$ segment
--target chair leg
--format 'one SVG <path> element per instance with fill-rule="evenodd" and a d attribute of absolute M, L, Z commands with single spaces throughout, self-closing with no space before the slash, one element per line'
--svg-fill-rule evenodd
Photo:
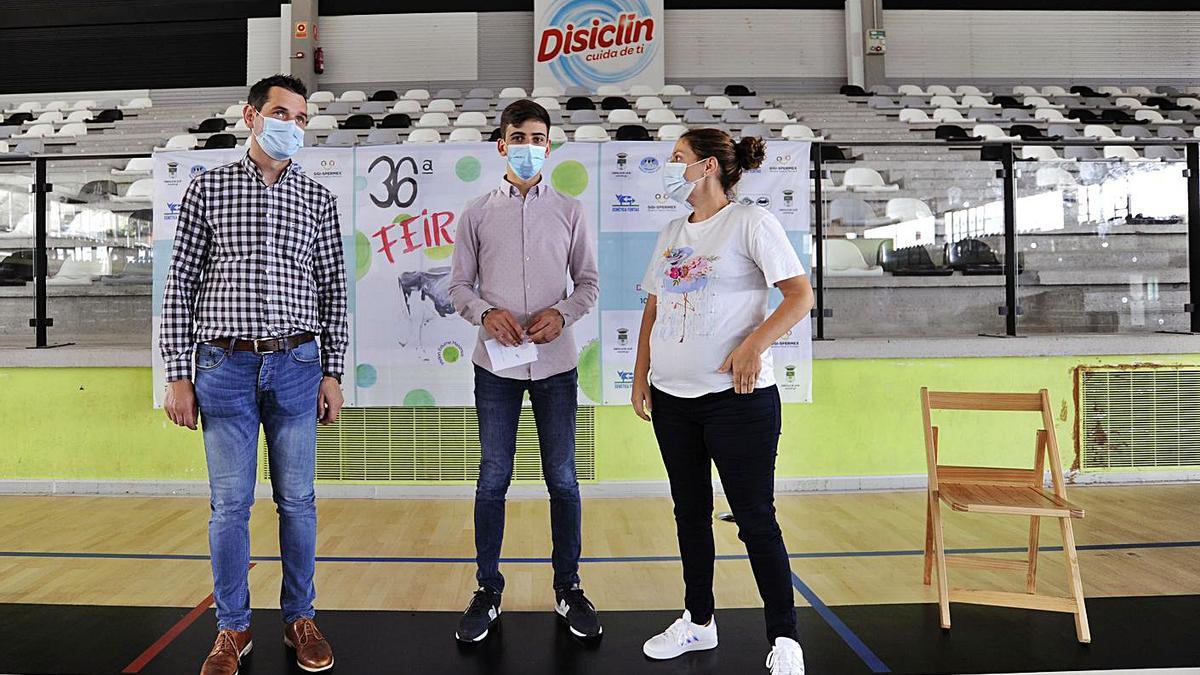
<path fill-rule="evenodd" d="M 946 558 L 940 509 L 940 504 L 936 495 L 930 494 L 929 500 L 930 516 L 934 540 L 934 551 L 937 568 L 940 625 L 944 629 L 951 628 Z"/>
<path fill-rule="evenodd" d="M 931 585 L 932 579 L 932 571 L 934 559 L 934 549 L 932 519 L 932 500 L 927 497 L 927 500 L 924 557 L 924 569 L 923 584 L 927 586 Z"/>
<path fill-rule="evenodd" d="M 1078 641 L 1085 644 L 1090 643 L 1091 639 L 1085 604 L 1077 553 L 1074 539 L 1072 523 L 1069 517 L 1059 518 L 1062 533 L 1064 553 L 1066 557 L 1068 580 L 1072 596 L 1076 604 L 1075 619 Z"/>
<path fill-rule="evenodd" d="M 1030 527 L 1028 553 L 1027 592 L 1031 594 L 1036 593 L 1036 583 L 1040 527 L 1040 518 L 1033 515 L 1030 519 Z"/>

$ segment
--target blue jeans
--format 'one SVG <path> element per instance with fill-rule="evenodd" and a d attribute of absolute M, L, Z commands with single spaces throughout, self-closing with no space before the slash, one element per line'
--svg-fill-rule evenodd
<path fill-rule="evenodd" d="M 581 505 L 575 466 L 575 445 L 577 398 L 577 371 L 573 370 L 541 380 L 528 381 L 500 377 L 475 366 L 475 398 L 482 449 L 474 512 L 477 559 L 477 579 L 480 586 L 499 592 L 504 590 L 504 578 L 499 569 L 505 519 L 506 494 L 512 478 L 518 425 L 525 391 L 529 392 L 538 433 L 543 475 L 550 495 L 551 527 L 553 547 L 552 559 L 555 589 L 569 588 L 579 583 L 578 570 L 581 547 Z"/>
<path fill-rule="evenodd" d="M 285 622 L 313 617 L 316 522 L 314 484 L 318 390 L 323 372 L 318 344 L 314 340 L 289 351 L 260 355 L 251 352 L 229 351 L 206 344 L 197 345 L 195 387 L 203 431 L 211 492 L 209 538 L 218 627 L 245 631 L 251 622 L 247 573 L 250 560 L 249 519 L 256 483 L 259 425 L 265 430 L 273 495 L 279 517 L 279 535 L 283 574 L 280 602 Z"/>

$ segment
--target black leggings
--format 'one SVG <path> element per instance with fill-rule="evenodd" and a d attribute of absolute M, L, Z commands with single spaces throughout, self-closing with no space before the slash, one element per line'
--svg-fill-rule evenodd
<path fill-rule="evenodd" d="M 715 552 L 712 529 L 713 498 L 710 462 L 715 464 L 747 552 L 764 608 L 768 639 L 772 642 L 780 636 L 798 640 L 790 563 L 774 509 L 774 470 L 781 425 L 781 407 L 778 389 L 772 386 L 744 395 L 735 394 L 733 389 L 696 398 L 679 398 L 652 387 L 651 400 L 653 426 L 669 477 L 686 588 L 685 605 L 695 623 L 706 624 L 714 612 L 713 584 Z"/>

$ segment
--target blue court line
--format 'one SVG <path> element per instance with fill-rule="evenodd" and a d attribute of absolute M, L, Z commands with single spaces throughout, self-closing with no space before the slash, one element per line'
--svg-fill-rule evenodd
<path fill-rule="evenodd" d="M 793 586 L 817 613 L 874 673 L 891 673 L 890 669 L 815 593 L 792 571 L 791 576 Z"/>
<path fill-rule="evenodd" d="M 116 559 L 149 560 L 210 560 L 207 554 L 115 553 L 94 552 L 0 551 L 0 558 Z M 319 556 L 316 562 L 367 563 L 475 563 L 474 557 L 370 556 Z M 918 549 L 902 550 L 811 552 L 788 554 L 791 559 L 821 559 L 883 557 L 922 556 L 925 551 Z M 1099 551 L 1149 549 L 1194 548 L 1200 547 L 1200 541 L 1177 541 L 1173 542 L 1124 543 L 1077 545 L 1079 551 Z M 680 562 L 679 556 L 669 555 L 649 556 L 589 557 L 580 558 L 583 563 Z M 1027 547 L 993 547 L 948 549 L 947 554 L 975 554 L 1026 553 Z M 550 557 L 504 557 L 500 562 L 510 564 L 542 564 L 551 562 Z M 747 560 L 746 554 L 723 554 L 716 556 L 716 560 Z M 251 556 L 252 562 L 279 562 L 280 556 Z M 1062 546 L 1039 546 L 1041 552 L 1062 552 Z"/>

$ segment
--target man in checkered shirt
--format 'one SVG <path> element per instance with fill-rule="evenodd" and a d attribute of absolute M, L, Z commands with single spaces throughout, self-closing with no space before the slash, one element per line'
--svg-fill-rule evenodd
<path fill-rule="evenodd" d="M 316 513 L 313 489 L 317 422 L 333 424 L 343 403 L 340 385 L 348 339 L 345 265 L 335 197 L 325 188 L 303 174 L 289 158 L 301 147 L 307 119 L 306 87 L 298 79 L 277 74 L 252 86 L 242 115 L 253 139 L 244 158 L 199 175 L 191 182 L 182 201 L 163 305 L 160 345 L 168 382 L 166 409 L 171 421 L 194 430 L 202 420 L 211 495 L 210 546 L 219 633 L 200 675 L 234 675 L 251 646 L 248 571 L 250 559 L 249 517 L 255 490 L 259 428 L 265 431 L 273 496 L 278 508 L 283 575 L 282 604 L 285 643 L 295 649 L 298 666 L 312 673 L 333 667 L 332 650 L 313 620 Z"/>

